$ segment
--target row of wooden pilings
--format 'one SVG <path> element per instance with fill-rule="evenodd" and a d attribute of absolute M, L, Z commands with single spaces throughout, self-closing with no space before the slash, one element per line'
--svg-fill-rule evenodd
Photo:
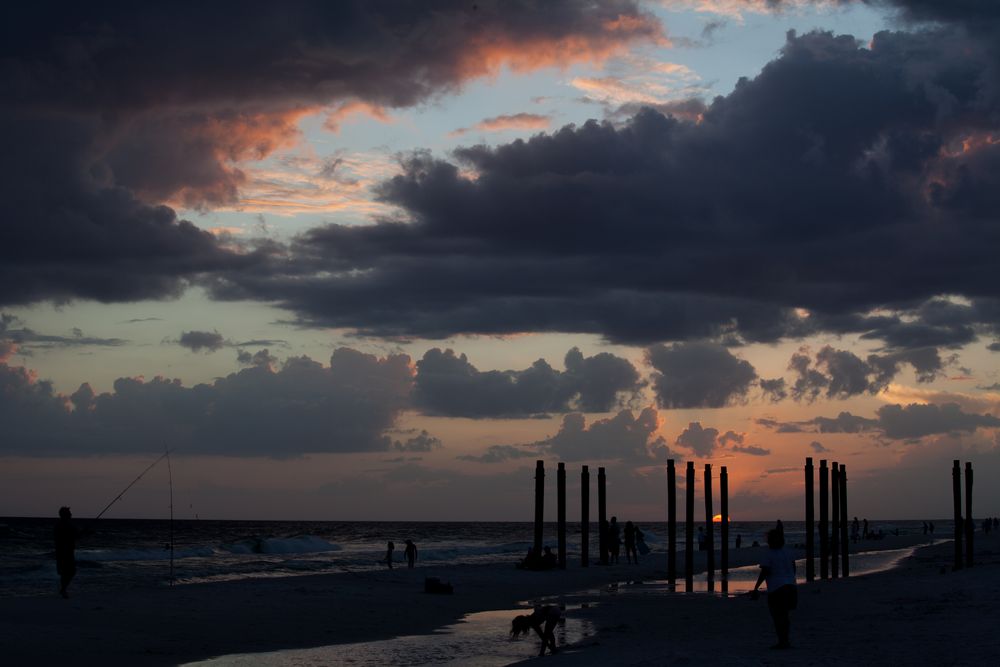
<path fill-rule="evenodd" d="M 834 462 L 828 470 L 827 460 L 820 460 L 819 493 L 820 577 L 849 576 L 849 556 L 846 467 Z M 689 589 L 693 578 L 696 473 L 694 462 L 686 463 L 684 576 Z M 667 461 L 668 581 L 674 585 L 677 577 L 677 504 L 675 460 Z M 811 581 L 815 579 L 815 549 L 814 474 L 812 457 L 806 459 L 805 473 L 806 555 L 806 577 Z M 715 557 L 712 464 L 704 464 L 704 481 L 706 574 L 711 581 L 716 571 Z M 728 466 L 721 466 L 719 478 L 720 508 L 720 554 L 719 570 L 723 578 L 728 576 L 729 544 Z M 559 462 L 557 470 L 557 563 L 562 570 L 566 568 L 566 464 Z M 589 466 L 583 465 L 581 473 L 581 566 L 589 567 L 590 479 Z M 534 553 L 541 554 L 543 546 L 544 492 L 545 464 L 539 459 L 536 463 L 535 482 Z M 603 566 L 609 563 L 609 550 L 603 528 L 607 525 L 606 469 L 601 466 L 598 470 L 598 525 L 602 528 L 599 533 L 599 561 Z"/>
<path fill-rule="evenodd" d="M 819 499 L 820 577 L 824 579 L 850 576 L 849 556 L 846 466 L 833 462 L 829 469 L 826 460 L 821 460 L 819 472 Z M 812 582 L 815 578 L 815 532 L 814 469 L 812 457 L 807 457 L 805 467 L 805 516 L 806 580 Z"/>
<path fill-rule="evenodd" d="M 963 521 L 962 506 L 962 470 L 959 460 L 954 460 L 952 470 L 954 517 L 954 570 L 963 569 L 963 532 L 965 539 L 965 566 L 972 567 L 974 562 L 973 553 L 974 531 L 975 529 L 972 510 L 973 484 L 973 471 L 971 462 L 965 462 L 965 517 Z"/>
<path fill-rule="evenodd" d="M 677 571 L 676 557 L 677 535 L 676 474 L 675 461 L 671 459 L 667 465 L 668 503 L 668 578 L 671 584 L 676 583 Z M 693 579 L 695 492 L 695 465 L 688 461 L 686 471 L 685 576 L 689 589 Z M 557 470 L 557 560 L 559 568 L 566 569 L 566 472 L 564 463 L 559 463 Z M 704 495 L 705 507 L 707 572 L 710 579 L 715 575 L 715 560 L 713 520 L 712 465 L 704 464 Z M 729 510 L 728 503 L 728 470 L 722 465 L 720 473 L 720 570 L 723 577 L 728 575 Z M 589 466 L 583 464 L 581 474 L 581 566 L 589 567 L 590 491 L 590 479 Z M 543 544 L 544 490 L 544 462 L 540 460 L 536 462 L 535 481 L 534 553 L 541 555 Z M 606 566 L 609 561 L 609 551 L 604 528 L 607 524 L 606 469 L 599 466 L 598 478 L 599 563 Z"/>

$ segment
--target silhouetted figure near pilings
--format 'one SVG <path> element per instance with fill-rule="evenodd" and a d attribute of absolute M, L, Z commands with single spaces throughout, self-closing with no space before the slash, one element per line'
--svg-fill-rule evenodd
<path fill-rule="evenodd" d="M 820 460 L 819 491 L 820 511 L 819 526 L 820 548 L 820 578 L 824 580 L 828 578 L 829 538 L 829 528 L 828 524 L 829 512 L 829 473 L 826 460 Z"/>
<path fill-rule="evenodd" d="M 606 473 L 604 467 L 599 467 L 598 472 L 598 508 L 599 530 L 599 543 L 600 565 L 609 565 L 608 527 L 606 508 Z"/>
<path fill-rule="evenodd" d="M 385 559 L 388 569 L 393 569 L 393 556 L 395 547 L 394 542 L 388 540 Z"/>
<path fill-rule="evenodd" d="M 413 569 L 417 558 L 417 546 L 408 538 L 405 543 L 404 555 L 407 561 L 408 567 L 409 569 Z"/>
<path fill-rule="evenodd" d="M 797 592 L 795 578 L 794 556 L 784 548 L 784 535 L 775 528 L 767 532 L 768 549 L 763 555 L 760 565 L 761 571 L 751 594 L 752 599 L 757 599 L 759 595 L 759 587 L 766 581 L 768 596 L 768 608 L 773 620 L 778 641 L 772 648 L 777 649 L 790 649 L 790 611 L 797 607 Z"/>
<path fill-rule="evenodd" d="M 583 464 L 581 475 L 581 563 L 582 567 L 589 567 L 589 524 L 590 520 L 589 509 L 589 483 L 590 479 L 589 470 L 589 466 Z"/>
<path fill-rule="evenodd" d="M 961 478 L 960 460 L 954 460 L 952 469 L 953 485 L 954 525 L 954 569 L 959 571 L 962 567 L 962 560 L 963 556 L 962 543 L 963 532 L 962 509 Z"/>
<path fill-rule="evenodd" d="M 815 555 L 814 522 L 814 470 L 812 457 L 807 457 L 805 468 L 805 493 L 806 567 L 806 580 L 810 582 L 815 579 L 815 566 L 814 559 Z"/>
<path fill-rule="evenodd" d="M 688 462 L 686 470 L 686 521 L 685 526 L 686 530 L 685 541 L 685 572 L 686 590 L 690 593 L 693 583 L 693 566 L 694 512 L 695 471 L 693 462 Z"/>
<path fill-rule="evenodd" d="M 667 476 L 668 498 L 668 553 L 667 558 L 668 582 L 671 587 L 676 586 L 676 549 L 677 545 L 676 506 L 676 473 L 674 459 L 668 460 Z"/>

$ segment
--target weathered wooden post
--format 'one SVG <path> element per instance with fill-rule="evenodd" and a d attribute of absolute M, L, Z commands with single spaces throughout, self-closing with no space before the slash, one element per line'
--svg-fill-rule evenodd
<path fill-rule="evenodd" d="M 966 462 L 965 469 L 965 493 L 966 509 L 965 513 L 966 543 L 966 556 L 965 563 L 966 567 L 973 567 L 974 563 L 973 551 L 975 523 L 974 525 L 972 506 L 973 488 L 973 471 L 971 462 Z"/>
<path fill-rule="evenodd" d="M 581 475 L 581 563 L 582 567 L 589 567 L 589 466 L 583 464 Z"/>
<path fill-rule="evenodd" d="M 598 507 L 599 529 L 599 543 L 600 565 L 608 565 L 607 523 L 606 508 L 606 473 L 604 467 L 599 467 L 598 472 Z"/>
<path fill-rule="evenodd" d="M 705 464 L 704 473 L 704 493 L 706 517 L 705 516 L 706 528 L 706 563 L 707 575 L 710 580 L 714 579 L 715 571 L 714 548 L 714 535 L 712 485 L 712 477 L 711 464 Z"/>
<path fill-rule="evenodd" d="M 534 525 L 534 539 L 533 546 L 536 557 L 540 558 L 542 553 L 543 531 L 544 499 L 544 463 L 541 459 L 536 462 L 535 481 L 535 502 Z"/>
<path fill-rule="evenodd" d="M 669 585 L 673 588 L 676 584 L 676 540 L 677 536 L 676 532 L 677 528 L 676 523 L 676 473 L 674 459 L 668 460 L 667 475 L 668 497 L 668 550 L 667 561 L 668 579 Z"/>
<path fill-rule="evenodd" d="M 814 532 L 814 470 L 812 457 L 807 457 L 805 468 L 805 492 L 806 568 L 806 580 L 812 582 L 815 578 L 815 566 L 814 559 L 815 555 Z"/>
<path fill-rule="evenodd" d="M 842 562 L 841 565 L 841 573 L 843 577 L 849 577 L 849 550 L 848 527 L 847 492 L 847 485 L 846 466 L 841 464 L 839 473 L 840 483 L 840 514 L 841 518 L 840 531 L 841 553 Z"/>
<path fill-rule="evenodd" d="M 955 546 L 954 559 L 954 569 L 958 570 L 962 568 L 962 537 L 963 531 L 962 514 L 961 481 L 961 469 L 959 460 L 954 460 L 952 473 L 953 479 L 954 530 L 954 542 Z"/>
<path fill-rule="evenodd" d="M 560 569 L 566 569 L 566 475 L 565 464 L 559 461 L 557 471 L 557 533 L 558 555 L 558 562 Z"/>
<path fill-rule="evenodd" d="M 839 538 L 840 526 L 839 481 L 839 464 L 832 461 L 831 470 L 830 488 L 831 494 L 831 535 L 830 544 L 831 578 L 836 579 L 839 575 Z"/>
<path fill-rule="evenodd" d="M 693 545 L 694 523 L 694 509 L 695 471 L 693 462 L 688 462 L 686 470 L 686 502 L 685 569 L 686 592 L 690 592 L 693 585 Z"/>
<path fill-rule="evenodd" d="M 820 577 L 824 580 L 828 578 L 829 538 L 828 531 L 829 504 L 828 473 L 827 460 L 820 459 L 820 465 L 819 488 L 820 510 L 819 528 L 820 538 Z"/>
<path fill-rule="evenodd" d="M 723 578 L 728 577 L 729 535 L 728 492 L 728 472 L 726 466 L 722 466 L 720 476 L 720 494 L 721 512 L 720 539 L 721 543 L 720 548 L 720 567 Z"/>

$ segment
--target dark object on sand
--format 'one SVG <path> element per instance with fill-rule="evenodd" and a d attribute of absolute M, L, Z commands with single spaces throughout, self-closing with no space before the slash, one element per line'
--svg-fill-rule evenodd
<path fill-rule="evenodd" d="M 453 594 L 453 587 L 450 583 L 442 582 L 438 577 L 427 577 L 425 579 L 424 592 L 428 594 Z"/>

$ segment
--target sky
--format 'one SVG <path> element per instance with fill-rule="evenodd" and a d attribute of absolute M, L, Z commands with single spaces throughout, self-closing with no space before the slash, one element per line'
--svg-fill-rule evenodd
<path fill-rule="evenodd" d="M 728 471 L 733 520 L 802 519 L 805 457 L 847 466 L 850 514 L 877 519 L 950 517 L 952 460 L 974 463 L 974 515 L 1000 514 L 1000 359 L 1000 5 L 986 0 L 696 0 L 348 2 L 211 3 L 195 12 L 164 2 L 12 7 L 0 41 L 0 177 L 4 206 L 0 252 L 0 516 L 53 516 L 62 504 L 91 517 L 167 449 L 172 453 L 129 491 L 107 516 L 164 518 L 172 485 L 176 518 L 360 520 L 531 520 L 535 460 L 546 461 L 548 517 L 554 519 L 556 464 L 568 468 L 570 521 L 579 517 L 580 466 L 607 468 L 609 511 L 623 520 L 665 520 L 667 459 L 697 464 L 699 506 L 703 465 Z"/>

